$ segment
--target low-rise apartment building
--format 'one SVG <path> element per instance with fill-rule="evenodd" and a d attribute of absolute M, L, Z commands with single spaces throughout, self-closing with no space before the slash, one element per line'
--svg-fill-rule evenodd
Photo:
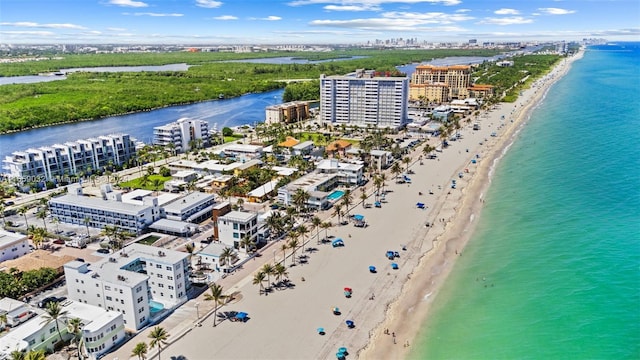
<path fill-rule="evenodd" d="M 63 340 L 68 341 L 73 336 L 68 331 L 66 325 L 70 319 L 80 318 L 82 326 L 82 335 L 84 346 L 84 352 L 90 360 L 95 360 L 115 346 L 125 340 L 125 328 L 122 313 L 111 311 L 95 306 L 74 301 L 68 300 L 61 303 L 62 311 L 66 312 L 65 316 L 57 320 L 60 331 L 59 335 L 56 326 L 56 321 L 48 322 L 43 311 L 38 309 L 39 314 L 34 318 L 16 327 L 0 338 L 0 359 L 9 359 L 13 351 L 19 351 L 24 352 L 32 350 L 43 350 L 47 352 L 52 352 L 56 343 L 60 340 L 60 333 Z"/>
<path fill-rule="evenodd" d="M 175 122 L 167 124 L 162 126 L 154 127 L 154 139 L 152 143 L 165 146 L 172 146 L 176 152 L 184 152 L 188 151 L 194 146 L 202 147 L 209 145 L 209 137 L 208 122 L 201 120 L 197 120 L 185 118 L 181 118 Z"/>
<path fill-rule="evenodd" d="M 0 263 L 6 260 L 10 260 L 18 258 L 29 253 L 30 249 L 27 236 L 17 233 L 10 232 L 0 229 Z"/>
<path fill-rule="evenodd" d="M 364 177 L 364 165 L 351 163 L 340 162 L 336 159 L 322 159 L 316 166 L 316 172 L 323 174 L 335 174 L 338 176 L 338 180 L 341 185 L 350 186 L 357 186 L 363 183 Z"/>
<path fill-rule="evenodd" d="M 104 187 L 105 198 L 83 196 L 82 187 L 78 184 L 73 184 L 68 186 L 68 193 L 50 200 L 49 205 L 51 216 L 62 222 L 97 228 L 103 228 L 107 225 L 116 226 L 121 229 L 138 235 L 151 224 L 162 217 L 157 198 L 146 196 L 142 198 L 143 205 L 122 202 L 121 194 L 110 190 L 110 187 Z"/>
<path fill-rule="evenodd" d="M 256 213 L 237 211 L 232 211 L 222 216 L 218 217 L 217 222 L 218 238 L 221 243 L 225 245 L 236 249 L 240 249 L 240 241 L 247 235 L 255 244 L 258 230 L 258 222 Z"/>
<path fill-rule="evenodd" d="M 163 206 L 164 218 L 171 220 L 182 221 L 198 223 L 211 217 L 211 213 L 215 203 L 213 194 L 198 192 L 192 192 L 169 203 Z"/>
<path fill-rule="evenodd" d="M 122 313 L 126 328 L 137 330 L 143 327 L 162 310 L 179 306 L 187 300 L 187 291 L 190 286 L 188 254 L 181 252 L 135 243 L 128 246 L 100 261 L 92 264 L 76 260 L 65 264 L 64 268 L 69 298 L 84 303 L 94 305 L 107 310 Z"/>

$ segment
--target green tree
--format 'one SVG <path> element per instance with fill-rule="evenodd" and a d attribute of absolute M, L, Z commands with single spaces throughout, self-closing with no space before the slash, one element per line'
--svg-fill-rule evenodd
<path fill-rule="evenodd" d="M 145 360 L 148 350 L 148 345 L 144 342 L 140 342 L 135 345 L 135 346 L 132 351 L 131 356 L 137 356 L 139 360 Z"/>
<path fill-rule="evenodd" d="M 71 343 L 76 344 L 78 359 L 82 359 L 82 320 L 78 318 L 70 318 L 67 323 L 67 332 L 72 335 Z"/>
<path fill-rule="evenodd" d="M 46 307 L 45 312 L 42 316 L 43 316 L 43 322 L 46 326 L 52 322 L 55 322 L 55 326 L 59 336 L 59 341 L 62 341 L 62 337 L 59 325 L 59 321 L 65 319 L 68 313 L 66 310 L 64 310 L 58 302 L 49 302 Z"/>
<path fill-rule="evenodd" d="M 213 325 L 215 328 L 216 324 L 217 314 L 218 305 L 224 305 L 226 301 L 227 297 L 223 291 L 223 287 L 220 285 L 214 283 L 209 285 L 210 292 L 204 295 L 204 301 L 213 301 L 214 305 L 214 314 Z"/>
<path fill-rule="evenodd" d="M 228 127 L 224 127 L 222 130 L 222 134 L 224 137 L 228 137 L 233 136 L 233 131 L 232 129 Z"/>
<path fill-rule="evenodd" d="M 263 288 L 263 283 L 265 279 L 266 274 L 262 271 L 257 271 L 259 272 L 254 273 L 254 276 L 252 282 L 253 285 L 259 285 L 259 294 L 262 294 Z"/>
<path fill-rule="evenodd" d="M 152 349 L 158 346 L 158 359 L 160 360 L 161 352 L 163 346 L 167 345 L 167 340 L 170 335 L 166 331 L 163 327 L 156 326 L 151 331 L 148 336 L 151 340 L 148 346 Z"/>
<path fill-rule="evenodd" d="M 28 229 L 29 226 L 26 214 L 27 214 L 28 210 L 28 208 L 24 206 L 21 206 L 17 211 L 17 213 L 23 216 L 25 221 L 25 225 Z"/>

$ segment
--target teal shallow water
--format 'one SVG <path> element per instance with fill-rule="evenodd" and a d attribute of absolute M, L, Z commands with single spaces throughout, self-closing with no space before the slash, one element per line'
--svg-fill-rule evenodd
<path fill-rule="evenodd" d="M 627 43 L 623 46 L 602 46 L 589 48 L 583 59 L 574 63 L 570 73 L 553 86 L 513 146 L 498 165 L 476 232 L 433 305 L 430 317 L 424 325 L 412 350 L 410 359 L 640 359 L 640 106 L 636 89 L 640 82 L 640 43 Z"/>

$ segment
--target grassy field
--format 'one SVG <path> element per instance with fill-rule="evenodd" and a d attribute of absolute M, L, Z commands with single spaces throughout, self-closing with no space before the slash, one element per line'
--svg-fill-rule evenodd
<path fill-rule="evenodd" d="M 146 183 L 143 182 L 143 177 L 136 178 L 129 181 L 123 182 L 119 184 L 121 188 L 142 189 L 146 190 L 155 191 L 162 190 L 166 181 L 171 180 L 171 177 L 164 177 L 157 174 L 149 175 Z"/>

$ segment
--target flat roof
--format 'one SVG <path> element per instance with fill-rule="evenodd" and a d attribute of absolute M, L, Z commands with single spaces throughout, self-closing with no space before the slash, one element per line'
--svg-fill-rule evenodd
<path fill-rule="evenodd" d="M 210 256 L 219 257 L 223 250 L 229 246 L 227 246 L 221 243 L 211 243 L 205 247 L 201 250 L 196 253 L 199 255 L 203 255 Z"/>
<path fill-rule="evenodd" d="M 139 205 L 110 200 L 103 200 L 102 198 L 82 196 L 70 194 L 68 194 L 51 199 L 50 202 L 60 204 L 74 206 L 79 206 L 99 210 L 110 211 L 132 215 L 136 215 L 151 207 L 150 205 Z"/>
<path fill-rule="evenodd" d="M 371 150 L 370 153 L 373 156 L 382 156 L 391 154 L 391 152 L 389 151 L 381 150 L 373 149 L 375 150 Z"/>
<path fill-rule="evenodd" d="M 178 198 L 164 206 L 165 212 L 178 213 L 185 209 L 193 206 L 205 201 L 211 200 L 215 199 L 213 194 L 204 193 L 197 191 L 188 194 L 182 197 Z"/>
<path fill-rule="evenodd" d="M 222 150 L 225 151 L 248 152 L 261 152 L 263 148 L 263 147 L 259 145 L 241 144 L 233 143 L 233 144 L 223 147 Z"/>
<path fill-rule="evenodd" d="M 305 141 L 296 145 L 293 146 L 293 149 L 303 149 L 307 147 L 314 146 L 314 142 L 310 140 L 309 141 Z"/>
<path fill-rule="evenodd" d="M 254 217 L 258 217 L 256 213 L 245 212 L 241 211 L 232 211 L 222 216 L 218 219 L 225 219 L 230 220 L 241 221 L 245 222 L 250 220 Z"/>
<path fill-rule="evenodd" d="M 194 227 L 194 224 L 186 222 L 167 219 L 160 219 L 149 226 L 151 229 L 167 231 L 179 233 L 184 233 L 188 232 L 190 228 Z"/>
<path fill-rule="evenodd" d="M 261 197 L 275 190 L 277 190 L 277 185 L 279 181 L 280 180 L 272 180 L 261 186 L 247 193 L 247 196 Z"/>
<path fill-rule="evenodd" d="M 26 240 L 27 236 L 23 235 L 23 234 L 11 232 L 0 229 L 0 248 L 3 248 L 18 241 Z"/>

